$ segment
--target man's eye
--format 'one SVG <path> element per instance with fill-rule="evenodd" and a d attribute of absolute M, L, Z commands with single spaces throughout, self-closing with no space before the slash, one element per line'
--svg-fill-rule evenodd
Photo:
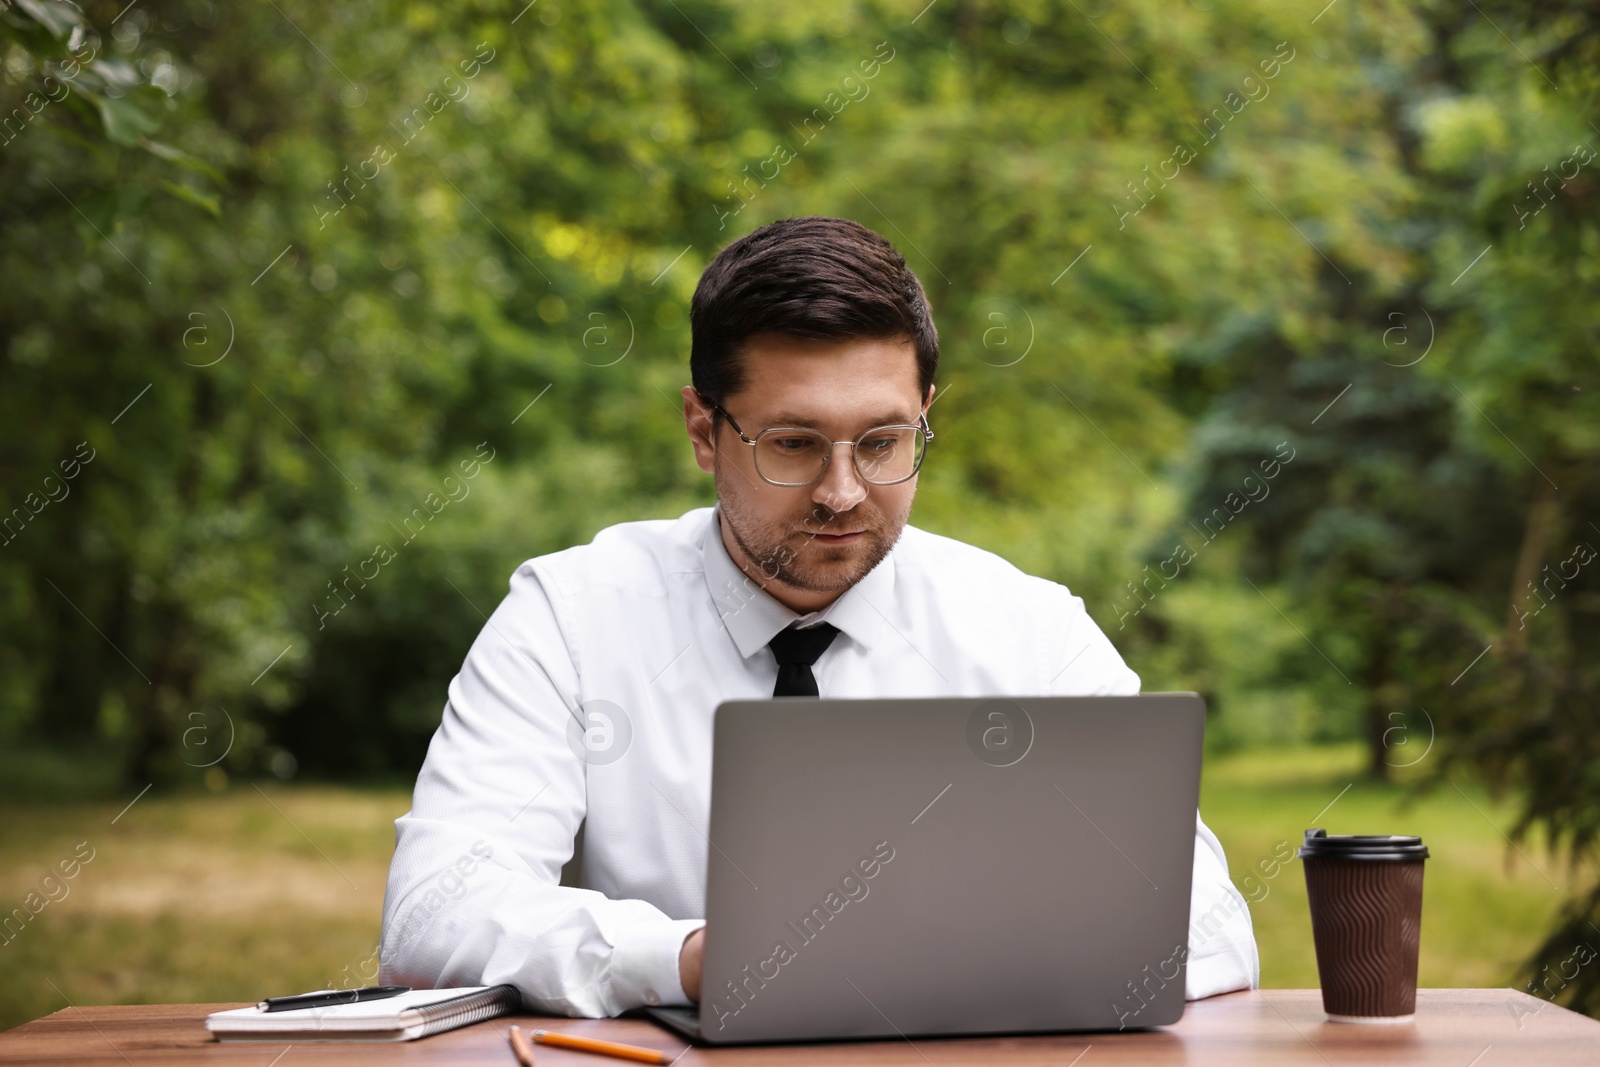
<path fill-rule="evenodd" d="M 891 450 L 898 444 L 898 437 L 893 435 L 868 439 L 860 445 L 870 452 L 884 453 Z"/>
<path fill-rule="evenodd" d="M 816 448 L 817 443 L 814 439 L 803 437 L 772 438 L 775 447 L 781 451 L 797 453 Z"/>

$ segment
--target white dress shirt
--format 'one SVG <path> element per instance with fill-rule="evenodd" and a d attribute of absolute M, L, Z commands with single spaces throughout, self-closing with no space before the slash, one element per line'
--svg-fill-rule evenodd
<path fill-rule="evenodd" d="M 738 571 L 720 539 L 716 509 L 702 507 L 676 519 L 625 523 L 601 531 L 591 543 L 524 562 L 448 688 L 448 702 L 418 778 L 411 811 L 400 818 L 384 906 L 380 981 L 424 987 L 514 983 L 530 1010 L 602 1018 L 642 1005 L 690 1004 L 679 982 L 678 955 L 687 935 L 704 924 L 713 711 L 722 700 L 770 698 L 778 671 L 767 641 L 799 617 Z M 992 553 L 908 526 L 887 558 L 831 605 L 802 620 L 825 619 L 841 631 L 813 667 L 821 697 L 1135 694 L 1140 681 L 1068 588 L 1024 573 Z M 1197 815 L 1186 997 L 1192 999 L 1259 984 L 1259 966 L 1247 904 L 1229 879 L 1222 846 Z M 583 889 L 558 884 L 581 823 L 584 827 Z"/>

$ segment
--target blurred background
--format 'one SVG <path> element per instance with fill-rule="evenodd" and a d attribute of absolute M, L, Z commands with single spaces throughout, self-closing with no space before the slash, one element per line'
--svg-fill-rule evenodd
<path fill-rule="evenodd" d="M 1316 985 L 1302 875 L 1290 857 L 1304 830 L 1422 833 L 1430 846 L 1420 978 L 1425 985 L 1509 986 L 1600 1015 L 1600 906 L 1593 846 L 1600 813 L 1600 314 L 1600 14 L 1565 1 L 1127 0 L 750 3 L 685 0 L 406 2 L 0 0 L 0 1027 L 80 1003 L 234 1000 L 373 980 L 383 882 L 394 833 L 454 672 L 517 564 L 626 520 L 675 516 L 714 497 L 684 441 L 677 390 L 688 381 L 688 303 L 700 271 L 726 242 L 778 217 L 821 213 L 855 218 L 894 241 L 924 282 L 943 338 L 935 432 L 913 520 L 1072 587 L 1150 690 L 1197 689 L 1210 706 L 1203 806 L 1251 903 L 1267 987 Z"/>

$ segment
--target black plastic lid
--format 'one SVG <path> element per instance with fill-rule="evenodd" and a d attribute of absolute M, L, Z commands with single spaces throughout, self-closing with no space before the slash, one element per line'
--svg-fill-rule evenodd
<path fill-rule="evenodd" d="M 1430 856 L 1420 837 L 1397 835 L 1327 835 L 1324 829 L 1305 830 L 1305 842 L 1297 851 L 1297 858 L 1352 860 L 1425 860 Z"/>

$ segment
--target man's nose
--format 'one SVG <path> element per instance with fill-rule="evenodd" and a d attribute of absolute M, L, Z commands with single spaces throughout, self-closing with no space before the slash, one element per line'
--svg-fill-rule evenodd
<path fill-rule="evenodd" d="M 817 484 L 813 494 L 813 501 L 836 513 L 845 512 L 862 502 L 868 494 L 868 487 L 860 478 L 855 466 L 852 446 L 847 442 L 834 443 L 834 451 L 827 470 Z"/>

